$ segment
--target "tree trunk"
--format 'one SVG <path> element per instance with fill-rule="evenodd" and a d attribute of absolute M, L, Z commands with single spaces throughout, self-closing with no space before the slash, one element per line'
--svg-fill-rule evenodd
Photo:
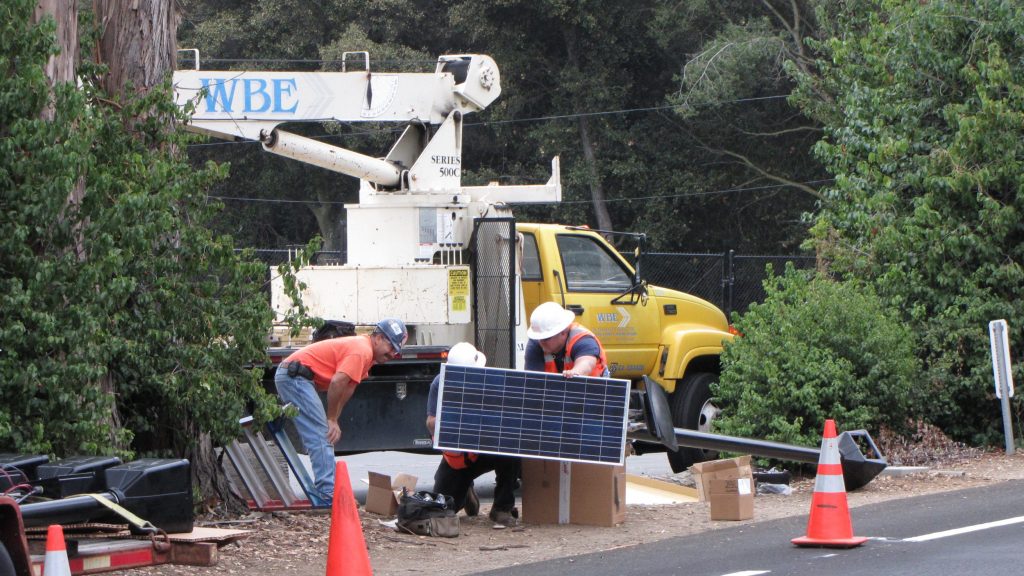
<path fill-rule="evenodd" d="M 312 211 L 316 219 L 323 241 L 322 251 L 335 251 L 340 252 L 344 250 L 345 244 L 344 226 L 342 224 L 344 214 L 342 208 L 336 204 L 325 204 L 312 207 Z"/>
<path fill-rule="evenodd" d="M 588 181 L 590 186 L 592 203 L 597 220 L 598 229 L 612 231 L 613 227 L 607 207 L 605 194 L 597 167 L 597 162 L 590 136 L 588 118 L 580 117 L 579 122 L 580 137 L 584 161 L 587 169 Z"/>
<path fill-rule="evenodd" d="M 102 86 L 105 92 L 111 95 L 129 96 L 125 93 L 130 87 L 138 93 L 145 94 L 164 80 L 167 74 L 174 70 L 176 59 L 176 34 L 180 18 L 175 8 L 176 3 L 163 0 L 94 0 L 94 8 L 101 30 L 101 37 L 98 48 L 97 60 L 109 66 L 108 74 L 102 79 Z"/>
<path fill-rule="evenodd" d="M 587 176 L 587 182 L 590 189 L 592 204 L 599 229 L 611 231 L 613 229 L 599 172 L 597 168 L 597 161 L 590 129 L 588 118 L 580 116 L 578 123 L 582 154 Z M 582 73 L 581 66 L 576 45 L 576 32 L 571 28 L 566 28 L 564 32 L 567 61 L 577 75 Z"/>
<path fill-rule="evenodd" d="M 34 13 L 35 21 L 38 22 L 48 15 L 56 20 L 56 39 L 61 51 L 50 58 L 45 70 L 51 87 L 61 83 L 75 82 L 75 72 L 79 56 L 79 46 L 77 14 L 77 0 L 39 0 Z M 53 120 L 54 110 L 52 103 L 43 111 L 42 120 Z"/>
<path fill-rule="evenodd" d="M 108 66 L 108 73 L 101 80 L 101 87 L 106 94 L 122 101 L 146 94 L 158 87 L 175 68 L 176 48 L 176 35 L 180 17 L 175 7 L 177 3 L 164 0 L 94 0 L 94 8 L 101 30 L 96 59 Z M 192 445 L 174 447 L 178 452 L 190 460 L 193 483 L 201 493 L 196 495 L 205 503 L 226 503 L 230 509 L 241 502 L 231 493 L 217 460 L 214 448 L 208 435 L 199 431 L 186 415 L 182 415 L 181 427 L 193 430 L 193 434 L 187 436 L 195 439 Z M 173 118 L 168 118 L 168 129 L 173 129 Z M 105 379 L 103 383 L 112 388 L 112 383 Z"/>
<path fill-rule="evenodd" d="M 45 72 L 51 88 L 61 84 L 75 83 L 76 77 L 76 70 L 79 60 L 78 11 L 77 0 L 39 0 L 34 12 L 34 18 L 37 23 L 46 17 L 52 17 L 56 23 L 56 38 L 59 48 L 59 53 L 52 56 L 46 65 Z M 84 178 L 79 178 L 73 188 L 69 192 L 60 218 L 67 220 L 71 209 L 81 204 L 85 190 Z M 55 113 L 54 102 L 52 97 L 39 117 L 46 121 L 53 121 Z M 79 238 L 73 248 L 79 259 L 83 258 L 83 242 Z M 80 235 L 81 225 L 76 225 L 75 230 Z"/>
<path fill-rule="evenodd" d="M 194 445 L 185 449 L 184 455 L 192 463 L 191 472 L 194 486 L 199 486 L 202 512 L 209 512 L 215 509 L 225 512 L 238 514 L 245 513 L 248 509 L 242 496 L 231 491 L 227 477 L 223 472 L 213 444 L 208 434 L 197 431 L 195 436 L 197 440 Z"/>

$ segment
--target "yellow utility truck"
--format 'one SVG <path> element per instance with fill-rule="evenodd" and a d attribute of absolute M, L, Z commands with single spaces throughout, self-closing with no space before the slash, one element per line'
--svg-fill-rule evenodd
<path fill-rule="evenodd" d="M 258 141 L 266 151 L 360 178 L 359 202 L 347 205 L 347 262 L 339 265 L 305 267 L 298 272 L 302 303 L 311 315 L 371 327 L 383 316 L 401 317 L 410 328 L 410 339 L 400 359 L 374 368 L 342 414 L 343 439 L 335 446 L 338 454 L 379 450 L 430 450 L 431 442 L 423 423 L 429 385 L 450 346 L 460 341 L 471 341 L 489 357 L 489 366 L 522 369 L 528 313 L 543 302 L 554 301 L 575 312 L 605 345 L 613 376 L 633 380 L 640 415 L 646 378 L 665 389 L 674 426 L 706 431 L 717 414 L 709 388 L 717 378 L 723 343 L 732 337 L 725 314 L 710 303 L 687 294 L 646 284 L 638 272 L 642 246 L 627 260 L 598 232 L 583 227 L 515 222 L 512 209 L 516 204 L 558 203 L 562 195 L 558 158 L 552 158 L 550 178 L 545 184 L 462 186 L 463 115 L 483 110 L 501 94 L 500 70 L 490 57 L 479 55 L 439 56 L 434 73 L 394 73 L 371 70 L 367 53 L 346 53 L 341 72 L 255 72 L 187 70 L 174 73 L 177 104 L 194 110 L 188 128 L 225 139 Z M 281 125 L 308 121 L 393 122 L 406 126 L 385 157 L 374 157 L 288 132 Z M 279 277 L 272 282 L 272 308 L 282 317 L 295 306 Z M 676 471 L 708 455 L 697 449 L 683 448 L 668 455 Z M 271 348 L 272 364 L 284 358 L 291 348 Z"/>

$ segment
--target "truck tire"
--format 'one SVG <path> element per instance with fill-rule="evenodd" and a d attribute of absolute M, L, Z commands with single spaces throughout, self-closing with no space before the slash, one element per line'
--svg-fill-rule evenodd
<path fill-rule="evenodd" d="M 676 390 L 668 397 L 674 426 L 704 432 L 711 432 L 712 421 L 717 417 L 719 410 L 711 401 L 710 385 L 718 380 L 718 375 L 710 372 L 696 372 L 685 376 L 677 385 Z M 682 447 L 676 452 L 667 452 L 670 465 L 674 473 L 682 472 L 694 463 L 718 458 L 718 451 Z"/>
<path fill-rule="evenodd" d="M 0 576 L 15 576 L 15 567 L 6 548 L 4 543 L 0 540 Z"/>

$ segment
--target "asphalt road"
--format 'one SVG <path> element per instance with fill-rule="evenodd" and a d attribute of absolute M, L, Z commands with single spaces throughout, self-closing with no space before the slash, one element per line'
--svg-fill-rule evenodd
<path fill-rule="evenodd" d="M 807 520 L 805 516 L 756 523 L 622 549 L 525 565 L 480 574 L 517 576 L 548 575 L 620 576 L 627 574 L 706 576 L 755 576 L 763 574 L 802 576 L 821 576 L 839 574 L 846 576 L 905 575 L 922 576 L 1024 574 L 1024 481 L 1012 481 L 992 486 L 885 502 L 853 509 L 854 534 L 871 538 L 862 546 L 852 549 L 797 548 L 788 540 L 805 534 Z"/>

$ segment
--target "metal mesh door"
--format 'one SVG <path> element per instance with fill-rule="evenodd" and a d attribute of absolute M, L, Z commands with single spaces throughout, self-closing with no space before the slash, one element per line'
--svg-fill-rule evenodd
<path fill-rule="evenodd" d="M 514 368 L 516 278 L 514 269 L 515 257 L 515 222 L 513 218 L 483 218 L 475 220 L 471 243 L 474 295 L 473 299 L 476 346 L 488 357 L 488 366 L 499 368 Z"/>

